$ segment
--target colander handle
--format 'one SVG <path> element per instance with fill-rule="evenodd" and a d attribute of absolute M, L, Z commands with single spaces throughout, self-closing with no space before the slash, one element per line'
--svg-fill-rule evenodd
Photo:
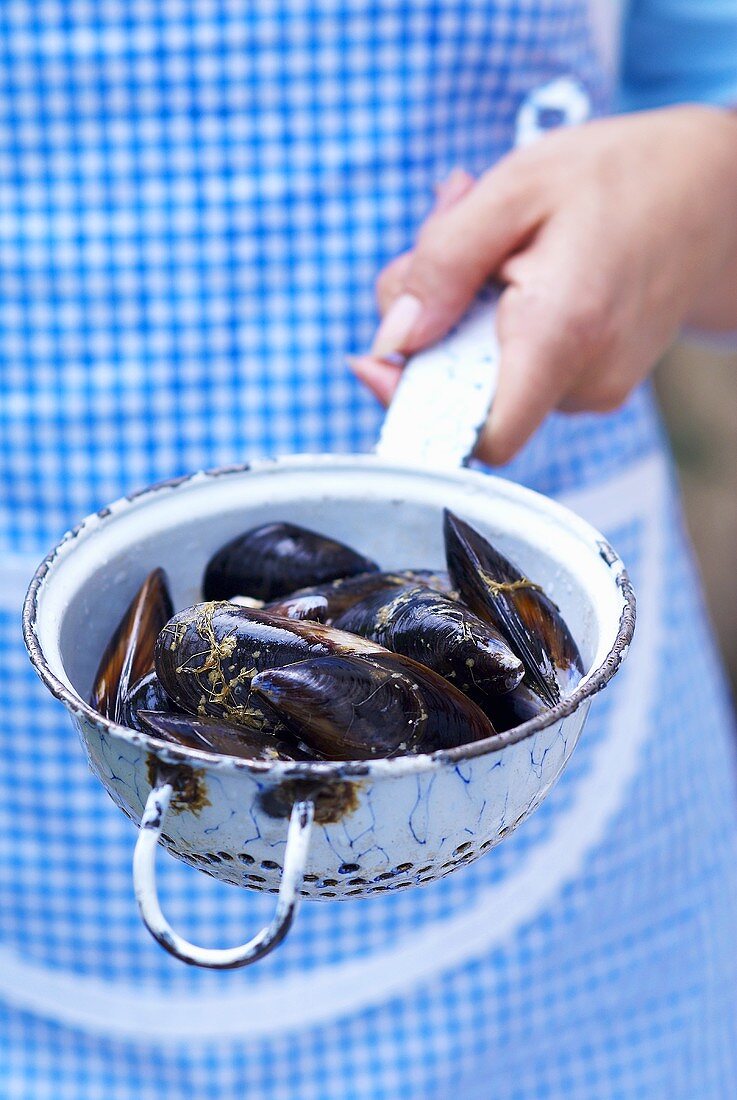
<path fill-rule="evenodd" d="M 404 368 L 400 382 L 386 415 L 376 449 L 377 455 L 386 460 L 438 468 L 455 468 L 466 463 L 471 455 L 487 417 L 496 391 L 500 354 L 496 331 L 496 313 L 499 291 L 497 287 L 487 287 L 455 328 L 439 342 L 411 357 Z"/>
<path fill-rule="evenodd" d="M 496 314 L 500 288 L 486 288 L 454 329 L 439 342 L 413 356 L 408 362 L 384 421 L 376 451 L 381 458 L 400 463 L 447 469 L 465 465 L 471 456 L 496 394 L 500 355 L 496 332 Z M 534 91 L 525 101 L 518 113 L 514 145 L 525 148 L 545 135 L 552 126 L 573 125 L 583 123 L 590 116 L 591 104 L 585 88 L 571 77 L 560 77 Z"/>
<path fill-rule="evenodd" d="M 274 915 L 270 923 L 247 942 L 234 948 L 222 949 L 203 948 L 192 944 L 174 931 L 162 912 L 157 894 L 155 869 L 156 851 L 173 795 L 173 786 L 168 782 L 152 788 L 143 812 L 133 860 L 133 875 L 135 894 L 142 920 L 151 934 L 170 954 L 189 964 L 212 969 L 235 969 L 258 961 L 278 946 L 288 933 L 298 908 L 314 814 L 314 805 L 310 800 L 294 803 L 289 823 L 282 876 Z"/>

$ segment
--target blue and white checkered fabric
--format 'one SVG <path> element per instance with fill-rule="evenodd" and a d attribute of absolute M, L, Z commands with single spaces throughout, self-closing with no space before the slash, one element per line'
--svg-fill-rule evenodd
<path fill-rule="evenodd" d="M 399 1100 L 594 1100 L 726 1100 L 737 1082 L 737 803 L 725 696 L 662 462 L 659 428 L 646 390 L 615 416 L 552 419 L 510 469 L 510 476 L 569 499 L 606 530 L 630 565 L 640 599 L 639 637 L 621 681 L 599 699 L 565 778 L 529 823 L 484 859 L 423 890 L 354 903 L 304 905 L 293 932 L 277 953 L 247 972 L 217 974 L 187 969 L 160 951 L 139 923 L 129 880 L 134 831 L 92 778 L 64 713 L 37 682 L 21 646 L 17 613 L 24 574 L 69 524 L 128 489 L 181 472 L 285 451 L 367 449 L 375 440 L 381 413 L 343 368 L 344 353 L 366 347 L 376 321 L 371 288 L 378 267 L 409 243 L 436 184 L 456 163 L 480 172 L 509 146 L 520 108 L 538 87 L 573 74 L 599 111 L 607 102 L 583 0 L 415 0 L 401 5 L 360 0 L 75 2 L 6 0 L 0 9 L 0 279 L 0 572 L 6 588 L 0 613 L 0 1099 L 5 1100 Z M 183 933 L 200 942 L 237 943 L 268 916 L 273 902 L 212 880 L 161 855 L 160 876 L 167 913 Z M 450 963 L 433 953 L 398 993 L 403 941 L 416 943 L 440 928 L 447 932 Z M 364 962 L 361 982 L 351 981 L 347 966 Z M 457 929 L 476 927 L 466 946 Z"/>

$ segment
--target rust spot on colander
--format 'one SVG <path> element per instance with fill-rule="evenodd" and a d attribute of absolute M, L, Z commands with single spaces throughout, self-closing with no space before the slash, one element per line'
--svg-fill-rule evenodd
<path fill-rule="evenodd" d="M 329 824 L 336 823 L 356 810 L 359 804 L 359 796 L 360 784 L 346 781 L 339 781 L 326 783 L 300 779 L 285 781 L 277 785 L 263 790 L 258 797 L 260 809 L 272 818 L 289 818 L 295 802 L 310 800 L 316 805 L 314 819 L 317 824 Z"/>
<path fill-rule="evenodd" d="M 152 787 L 165 783 L 171 783 L 174 789 L 174 794 L 170 804 L 171 813 L 191 812 L 197 815 L 207 806 L 211 806 L 211 802 L 207 796 L 207 789 L 204 778 L 206 772 L 183 765 L 165 764 L 150 752 L 147 756 L 147 773 L 149 782 Z"/>

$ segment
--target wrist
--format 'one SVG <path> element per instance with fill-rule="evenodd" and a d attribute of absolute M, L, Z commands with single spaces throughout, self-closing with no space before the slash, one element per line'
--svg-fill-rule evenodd
<path fill-rule="evenodd" d="M 688 115 L 692 124 L 693 146 L 683 150 L 683 155 L 693 157 L 698 168 L 698 175 L 692 201 L 698 215 L 703 216 L 703 231 L 710 238 L 709 261 L 705 266 L 688 319 L 688 325 L 710 331 L 737 330 L 737 111 L 704 105 L 690 105 L 674 109 Z"/>

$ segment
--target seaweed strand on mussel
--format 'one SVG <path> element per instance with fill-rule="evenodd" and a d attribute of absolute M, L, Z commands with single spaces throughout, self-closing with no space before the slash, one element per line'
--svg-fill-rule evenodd
<path fill-rule="evenodd" d="M 339 578 L 379 570 L 376 563 L 339 541 L 291 523 L 273 522 L 249 530 L 233 539 L 219 549 L 207 564 L 203 581 L 203 596 L 206 601 L 225 600 L 237 595 L 270 601 L 306 586 L 320 584 Z"/>
<path fill-rule="evenodd" d="M 240 607 L 227 602 L 205 602 L 178 612 L 162 629 L 154 651 L 156 672 L 167 693 L 185 710 L 196 715 L 208 715 L 245 728 L 268 728 L 270 720 L 251 699 L 251 680 L 259 671 L 288 664 L 310 657 L 344 652 L 372 654 L 384 649 L 374 643 L 310 621 L 281 618 L 260 610 Z"/>
<path fill-rule="evenodd" d="M 249 759 L 276 760 L 314 759 L 315 753 L 300 745 L 271 714 L 265 714 L 257 704 L 253 708 L 253 720 L 251 726 L 234 727 L 223 720 L 202 715 L 196 716 L 181 710 L 165 691 L 153 669 L 132 686 L 123 701 L 120 720 L 125 725 L 140 732 L 153 734 L 163 740 L 188 747 Z"/>
<path fill-rule="evenodd" d="M 148 574 L 132 600 L 103 653 L 94 680 L 90 703 L 103 716 L 113 721 L 121 721 L 123 701 L 131 686 L 152 668 L 155 644 L 158 634 L 174 612 L 165 573 L 160 567 Z"/>
<path fill-rule="evenodd" d="M 523 575 L 517 568 L 473 528 L 447 509 L 443 518 L 448 569 L 465 602 L 478 616 L 491 622 L 507 640 L 525 667 L 525 683 L 549 705 L 555 705 L 560 698 L 561 687 L 565 690 L 578 680 L 583 671 L 582 660 L 575 642 L 557 607 L 541 588 Z"/>

